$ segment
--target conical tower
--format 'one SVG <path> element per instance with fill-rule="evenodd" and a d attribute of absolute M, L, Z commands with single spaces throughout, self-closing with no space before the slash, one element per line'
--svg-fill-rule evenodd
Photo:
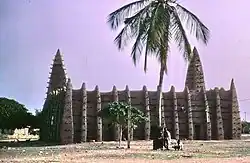
<path fill-rule="evenodd" d="M 232 110 L 232 138 L 235 139 L 240 139 L 241 137 L 241 130 L 242 130 L 240 114 L 239 110 L 239 106 L 237 97 L 236 88 L 234 82 L 234 78 L 233 80 L 232 78 L 230 87 L 232 103 L 231 104 L 232 108 L 231 112 Z"/>
<path fill-rule="evenodd" d="M 48 85 L 48 89 L 47 94 L 50 93 L 50 92 L 66 86 L 66 75 L 65 71 L 61 54 L 59 49 L 58 49 L 53 61 L 52 68 L 51 68 L 52 70 L 50 74 Z"/>
<path fill-rule="evenodd" d="M 188 68 L 187 73 L 186 79 L 185 86 L 189 88 L 189 90 L 201 90 L 201 88 L 205 88 L 204 73 L 203 74 L 202 64 L 197 50 L 196 47 L 194 47 L 193 52 L 193 56 L 190 63 L 189 64 Z"/>
<path fill-rule="evenodd" d="M 60 53 L 59 49 L 58 49 L 54 59 L 53 62 L 50 74 L 48 85 L 47 95 L 44 104 L 42 112 L 43 118 L 42 126 L 40 132 L 40 139 L 43 141 L 59 141 L 60 139 L 60 123 L 62 115 L 63 111 L 66 82 L 66 74 L 64 68 L 62 57 Z"/>

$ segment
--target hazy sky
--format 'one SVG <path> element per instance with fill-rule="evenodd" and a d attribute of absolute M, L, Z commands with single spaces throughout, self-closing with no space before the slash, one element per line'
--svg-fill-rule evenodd
<path fill-rule="evenodd" d="M 49 73 L 52 60 L 58 48 L 63 52 L 64 61 L 68 75 L 72 80 L 74 88 L 80 88 L 82 82 L 86 82 L 88 89 L 94 89 L 95 85 L 98 85 L 102 91 L 111 91 L 114 84 L 120 89 L 125 89 L 125 85 L 128 84 L 130 89 L 142 89 L 143 85 L 147 85 L 148 89 L 155 90 L 158 82 L 159 67 L 157 62 L 153 58 L 149 62 L 149 66 L 147 74 L 144 73 L 142 63 L 135 68 L 129 55 L 130 51 L 129 48 L 122 52 L 119 52 L 113 43 L 113 39 L 116 33 L 112 32 L 106 22 L 107 15 L 115 9 L 126 3 L 126 0 L 24 0 L 0 0 L 0 96 L 13 98 L 24 104 L 31 110 L 35 108 L 42 108 L 44 100 Z M 248 22 L 250 13 L 249 6 L 249 0 L 242 0 L 236 5 L 235 1 L 221 0 L 203 0 L 199 1 L 195 0 L 181 0 L 181 3 L 198 16 L 208 26 L 211 31 L 211 38 L 207 47 L 201 44 L 194 43 L 198 48 L 203 65 L 207 90 L 216 86 L 229 89 L 231 79 L 234 78 L 240 103 L 240 107 L 242 118 L 244 117 L 244 112 L 247 112 L 247 119 L 250 120 L 250 102 L 243 99 L 250 99 L 250 54 L 249 50 L 250 44 L 250 23 Z M 164 82 L 164 89 L 169 90 L 171 85 L 175 85 L 176 89 L 181 92 L 184 88 L 184 84 L 186 72 L 186 66 L 179 52 L 172 46 L 169 62 L 169 73 Z"/>

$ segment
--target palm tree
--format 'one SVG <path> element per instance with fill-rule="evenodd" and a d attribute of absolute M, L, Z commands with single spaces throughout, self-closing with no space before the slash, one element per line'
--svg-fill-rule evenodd
<path fill-rule="evenodd" d="M 108 18 L 108 22 L 110 25 L 112 30 L 116 30 L 123 25 L 123 28 L 114 40 L 119 50 L 123 50 L 126 45 L 132 40 L 135 41 L 132 48 L 131 56 L 135 65 L 136 65 L 139 60 L 142 53 L 144 54 L 144 71 L 147 72 L 147 60 L 149 55 L 156 57 L 160 64 L 160 74 L 158 88 L 160 95 L 160 99 L 162 95 L 162 88 L 164 73 L 167 73 L 167 65 L 168 53 L 170 49 L 169 46 L 172 40 L 176 43 L 185 60 L 189 62 L 192 57 L 192 50 L 183 24 L 185 24 L 188 31 L 195 36 L 198 41 L 201 40 L 205 45 L 208 43 L 209 35 L 209 29 L 191 12 L 182 6 L 175 0 L 137 0 L 124 6 L 109 14 Z M 159 101 L 159 124 L 161 127 L 161 99 Z"/>

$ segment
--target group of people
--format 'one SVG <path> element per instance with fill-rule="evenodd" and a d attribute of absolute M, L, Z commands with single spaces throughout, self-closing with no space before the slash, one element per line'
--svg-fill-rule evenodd
<path fill-rule="evenodd" d="M 166 127 L 159 127 L 155 128 L 157 129 L 155 133 L 155 136 L 153 140 L 153 149 L 155 150 L 159 149 L 163 149 L 165 147 L 168 151 L 169 149 L 169 147 L 171 139 L 171 135 L 169 131 L 168 131 Z"/>
<path fill-rule="evenodd" d="M 167 128 L 165 127 L 157 127 L 157 130 L 155 138 L 153 140 L 153 150 L 162 149 L 165 147 L 166 150 L 170 150 L 169 149 L 171 145 L 171 135 Z M 180 148 L 182 151 L 183 146 L 181 142 L 179 141 L 181 140 L 177 140 L 176 143 L 176 145 L 172 146 L 175 150 L 179 150 Z"/>

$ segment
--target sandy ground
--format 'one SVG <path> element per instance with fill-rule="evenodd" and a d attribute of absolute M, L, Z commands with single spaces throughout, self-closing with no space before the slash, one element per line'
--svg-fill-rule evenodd
<path fill-rule="evenodd" d="M 131 145 L 131 149 L 116 149 L 117 142 L 91 143 L 87 143 L 63 146 L 32 147 L 5 148 L 0 150 L 0 162 L 19 162 L 23 163 L 36 162 L 59 162 L 66 163 L 70 162 L 77 163 L 75 162 L 83 163 L 87 162 L 100 163 L 139 163 L 161 163 L 165 162 L 172 163 L 232 163 L 250 163 L 250 141 L 246 140 L 242 141 L 184 141 L 184 151 L 152 151 L 152 141 L 134 141 Z M 126 148 L 126 141 L 121 144 Z"/>
<path fill-rule="evenodd" d="M 26 162 L 28 163 L 42 162 L 54 163 L 58 162 L 65 163 L 167 163 L 184 163 L 182 162 L 189 163 L 250 163 L 250 157 L 244 157 L 242 158 L 223 158 L 218 159 L 214 158 L 204 159 L 206 158 L 194 159 L 186 159 L 166 160 L 158 160 L 160 159 L 154 160 L 133 158 L 133 159 L 127 158 L 129 159 L 84 159 L 86 158 L 76 159 L 62 158 L 58 160 L 50 159 L 46 158 L 32 159 L 20 159 L 6 160 L 2 160 L 2 162 L 4 162 L 9 163 L 9 162 L 13 163 L 17 163 L 22 162 L 22 163 Z"/>

